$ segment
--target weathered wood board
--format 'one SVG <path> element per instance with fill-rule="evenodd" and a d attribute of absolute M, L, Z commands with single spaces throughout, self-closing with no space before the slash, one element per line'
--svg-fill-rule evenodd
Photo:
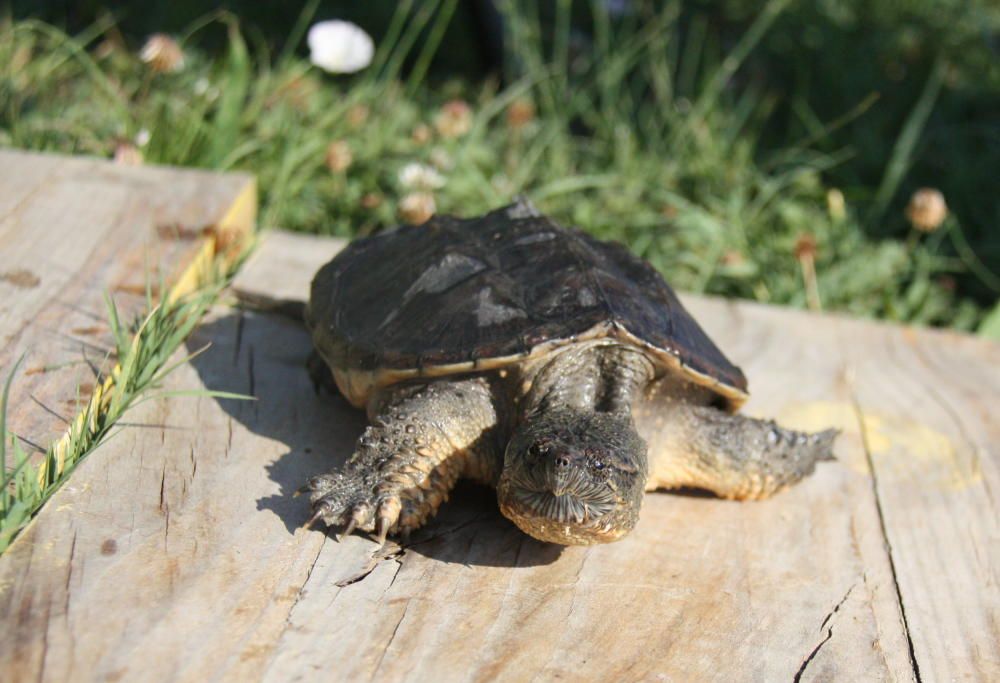
<path fill-rule="evenodd" d="M 751 414 L 774 415 L 798 427 L 839 426 L 836 462 L 823 464 L 812 478 L 768 502 L 741 503 L 691 495 L 651 494 L 635 531 L 618 544 L 560 549 L 528 539 L 498 514 L 492 490 L 464 485 L 434 521 L 402 547 L 391 544 L 377 557 L 375 543 L 358 535 L 341 540 L 297 527 L 307 518 L 306 503 L 289 495 L 306 477 L 345 459 L 364 420 L 337 397 L 314 393 L 303 367 L 310 343 L 299 322 L 286 316 L 219 307 L 189 343 L 192 349 L 211 341 L 214 347 L 171 377 L 169 389 L 213 388 L 254 394 L 254 403 L 191 398 L 152 401 L 129 414 L 130 426 L 91 456 L 0 561 L 0 671 L 14 680 L 667 680 L 682 681 L 865 680 L 1000 680 L 997 489 L 1000 484 L 1000 428 L 993 414 L 1000 391 L 1000 346 L 966 336 L 685 296 L 691 311 L 751 379 Z M 283 275 L 282 291 L 304 291 L 314 266 L 339 246 L 284 236 L 266 240 L 234 287 L 240 297 L 263 302 Z M 286 263 L 278 274 L 265 264 Z"/>
<path fill-rule="evenodd" d="M 41 448 L 55 440 L 78 411 L 79 402 L 88 400 L 95 383 L 94 368 L 105 368 L 112 345 L 104 294 L 113 296 L 125 322 L 144 308 L 147 284 L 157 293 L 159 286 L 173 284 L 204 251 L 208 242 L 253 230 L 256 205 L 255 181 L 250 176 L 158 167 L 121 166 L 105 160 L 0 150 L 0 372 L 9 373 L 20 356 L 25 356 L 12 393 L 8 418 L 12 431 Z"/>

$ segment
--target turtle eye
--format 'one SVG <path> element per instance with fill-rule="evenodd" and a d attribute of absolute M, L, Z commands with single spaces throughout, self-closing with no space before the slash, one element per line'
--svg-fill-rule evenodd
<path fill-rule="evenodd" d="M 537 458 L 541 458 L 545 456 L 549 453 L 549 445 L 542 443 L 535 443 L 530 446 L 528 450 L 529 457 Z"/>

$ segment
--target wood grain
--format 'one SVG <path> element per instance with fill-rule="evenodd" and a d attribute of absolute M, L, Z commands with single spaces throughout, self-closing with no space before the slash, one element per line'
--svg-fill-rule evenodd
<path fill-rule="evenodd" d="M 0 267 L 0 369 L 6 374 L 23 354 L 24 360 L 13 389 L 8 420 L 13 431 L 29 442 L 43 448 L 57 438 L 93 390 L 96 369 L 107 369 L 108 355 L 113 348 L 104 298 L 109 293 L 119 306 L 125 324 L 144 307 L 147 283 L 154 290 L 197 275 L 192 263 L 206 258 L 218 243 L 253 229 L 256 202 L 254 179 L 242 174 L 225 175 L 159 167 L 126 167 L 103 160 L 0 150 L 0 241 L 3 257 Z"/>
<path fill-rule="evenodd" d="M 768 502 L 739 503 L 692 495 L 649 494 L 637 530 L 620 542 L 599 547 L 562 549 L 531 540 L 498 515 L 492 490 L 462 485 L 440 515 L 402 547 L 391 544 L 382 551 L 361 535 L 342 540 L 296 527 L 307 518 L 306 503 L 289 495 L 308 476 L 344 460 L 364 422 L 340 397 L 314 394 L 302 365 L 310 347 L 300 323 L 287 317 L 220 307 L 190 342 L 191 349 L 213 341 L 212 349 L 169 379 L 170 388 L 206 387 L 254 394 L 255 403 L 192 398 L 145 403 L 128 416 L 132 426 L 91 456 L 0 562 L 0 667 L 18 680 L 556 680 L 995 680 L 999 677 L 997 545 L 998 433 L 992 413 L 998 394 L 998 346 L 969 337 L 687 296 L 684 303 L 750 378 L 752 398 L 745 410 L 801 427 L 838 426 L 837 462 L 822 465 L 813 477 Z M 306 287 L 318 252 L 315 241 L 295 256 L 296 237 L 266 238 L 255 258 L 266 259 L 279 242 L 286 286 Z M 261 303 L 273 289 L 271 276 L 237 281 L 239 297 Z"/>

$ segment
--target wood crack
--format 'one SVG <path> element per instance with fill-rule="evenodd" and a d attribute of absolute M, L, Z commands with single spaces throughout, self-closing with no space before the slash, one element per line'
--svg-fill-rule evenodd
<path fill-rule="evenodd" d="M 862 446 L 870 474 L 871 487 L 875 504 L 879 527 L 888 561 L 894 589 L 903 629 L 907 644 L 909 658 L 915 681 L 921 683 L 922 680 L 907 616 L 906 609 L 898 578 L 898 574 L 885 519 L 884 511 L 879 492 L 877 471 L 874 461 L 868 433 L 866 429 L 864 413 L 857 395 L 851 392 L 850 399 L 857 423 Z"/>
<path fill-rule="evenodd" d="M 256 390 L 255 362 L 254 359 L 254 348 L 252 344 L 248 346 L 247 358 L 248 384 L 248 394 L 255 398 L 257 397 Z"/>
<path fill-rule="evenodd" d="M 236 328 L 234 338 L 234 342 L 232 358 L 232 363 L 235 368 L 238 364 L 239 356 L 241 352 L 245 320 L 244 312 L 240 309 L 238 309 L 236 317 Z"/>
<path fill-rule="evenodd" d="M 833 633 L 833 625 L 831 621 L 846 601 L 857 584 L 853 584 L 848 590 L 838 603 L 828 612 L 821 623 L 819 630 L 822 632 L 825 627 L 827 633 L 815 646 L 804 659 L 793 678 L 793 683 L 800 683 L 801 679 L 809 665 L 817 655 L 824 645 L 832 639 Z"/>
<path fill-rule="evenodd" d="M 390 637 L 382 651 L 377 664 L 373 672 L 370 680 L 375 681 L 378 677 L 378 673 L 402 624 L 406 617 L 411 601 L 407 600 L 400 618 L 394 628 Z"/>
<path fill-rule="evenodd" d="M 396 573 L 393 577 L 392 581 L 394 581 L 402 566 L 402 558 L 405 554 L 405 548 L 397 546 L 395 549 L 391 550 L 387 553 L 381 555 L 382 547 L 370 556 L 368 561 L 364 567 L 356 574 L 335 583 L 338 588 L 342 588 L 359 582 L 368 577 L 377 567 L 381 562 L 389 560 L 395 560 L 399 565 Z"/>
<path fill-rule="evenodd" d="M 306 586 L 309 584 L 312 575 L 328 539 L 324 539 L 317 550 L 296 595 L 294 600 L 288 609 L 284 623 L 272 642 L 270 656 L 265 665 L 262 671 L 266 671 L 274 661 L 274 653 L 285 634 L 292 626 L 292 617 L 295 612 L 297 606 L 304 596 Z"/>
<path fill-rule="evenodd" d="M 291 627 L 291 620 L 296 608 L 298 604 L 304 596 L 305 589 L 309 582 L 327 541 L 325 539 L 318 549 L 312 561 L 293 602 L 289 608 L 284 624 L 278 636 L 274 642 L 279 642 L 284 633 Z"/>
<path fill-rule="evenodd" d="M 78 532 L 74 530 L 69 556 L 67 571 L 64 588 L 65 595 L 64 600 L 64 617 L 68 618 L 69 611 L 70 607 L 71 585 L 74 564 L 76 557 L 76 552 Z"/>

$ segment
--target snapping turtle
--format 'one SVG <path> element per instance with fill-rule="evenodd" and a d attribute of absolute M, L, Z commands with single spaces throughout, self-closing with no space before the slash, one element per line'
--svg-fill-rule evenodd
<path fill-rule="evenodd" d="M 314 521 L 375 532 L 382 543 L 389 533 L 407 534 L 427 522 L 463 476 L 496 487 L 501 512 L 534 538 L 560 544 L 590 544 L 618 540 L 635 526 L 645 490 L 697 487 L 731 499 L 763 499 L 812 472 L 818 460 L 830 459 L 835 430 L 809 434 L 784 429 L 774 423 L 733 414 L 748 397 L 744 374 L 725 358 L 654 269 L 621 246 L 560 226 L 523 201 L 468 221 L 441 215 L 418 227 L 405 227 L 353 242 L 314 276 L 306 318 L 318 356 L 310 363 L 354 405 L 367 409 L 370 422 L 343 469 L 309 480 Z"/>

